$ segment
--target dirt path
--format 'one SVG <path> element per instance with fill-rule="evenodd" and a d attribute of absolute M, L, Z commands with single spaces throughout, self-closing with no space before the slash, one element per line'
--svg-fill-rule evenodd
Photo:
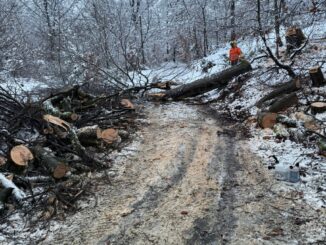
<path fill-rule="evenodd" d="M 139 148 L 135 154 L 121 158 L 114 166 L 117 173 L 110 184 L 100 185 L 96 191 L 98 195 L 98 203 L 95 209 L 87 207 L 65 221 L 63 225 L 52 229 L 43 244 L 61 244 L 297 244 L 308 239 L 304 236 L 320 226 L 311 227 L 311 221 L 306 221 L 305 216 L 311 217 L 316 213 L 304 205 L 294 205 L 292 198 L 296 198 L 295 193 L 281 192 L 276 193 L 280 188 L 268 171 L 264 169 L 259 161 L 250 153 L 246 144 L 236 133 L 240 130 L 234 125 L 226 125 L 222 120 L 218 121 L 202 108 L 178 103 L 162 105 L 150 105 L 145 107 L 150 123 L 142 129 Z"/>

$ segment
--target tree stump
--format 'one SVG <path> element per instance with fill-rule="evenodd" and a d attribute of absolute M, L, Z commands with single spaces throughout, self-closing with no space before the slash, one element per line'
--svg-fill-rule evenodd
<path fill-rule="evenodd" d="M 315 102 L 310 105 L 311 111 L 311 113 L 315 115 L 315 114 L 325 112 L 326 110 L 326 102 Z"/>
<path fill-rule="evenodd" d="M 287 30 L 286 35 L 287 51 L 290 52 L 291 52 L 291 50 L 298 48 L 302 45 L 303 42 L 306 38 L 301 29 L 297 27 L 292 27 Z"/>
<path fill-rule="evenodd" d="M 312 86 L 317 87 L 324 86 L 326 83 L 326 82 L 320 67 L 312 67 L 314 68 L 310 68 L 309 71 L 310 77 L 312 81 Z"/>

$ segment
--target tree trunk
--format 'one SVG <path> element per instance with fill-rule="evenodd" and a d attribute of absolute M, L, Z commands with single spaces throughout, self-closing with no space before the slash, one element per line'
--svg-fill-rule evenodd
<path fill-rule="evenodd" d="M 180 99 L 188 97 L 193 97 L 207 92 L 219 88 L 224 87 L 231 79 L 235 77 L 251 70 L 252 69 L 250 63 L 246 61 L 244 61 L 239 64 L 216 74 L 200 79 L 188 84 L 183 85 L 165 92 L 164 95 L 165 98 Z"/>
<path fill-rule="evenodd" d="M 298 98 L 296 94 L 297 93 L 292 93 L 285 96 L 278 100 L 270 106 L 268 111 L 271 112 L 277 113 L 278 112 L 286 109 L 292 106 L 297 104 L 298 102 Z"/>
<path fill-rule="evenodd" d="M 263 104 L 265 102 L 286 93 L 290 93 L 299 90 L 301 87 L 301 82 L 299 78 L 296 78 L 288 82 L 276 89 L 271 92 L 265 96 L 256 103 L 256 106 L 260 108 Z"/>
<path fill-rule="evenodd" d="M 320 67 L 314 67 L 309 70 L 310 77 L 312 81 L 312 85 L 315 87 L 319 87 L 324 85 L 326 84 L 326 80 L 325 80 L 322 72 Z"/>
<path fill-rule="evenodd" d="M 230 36 L 231 41 L 236 40 L 235 23 L 235 0 L 231 0 L 230 11 L 231 18 L 230 22 L 231 28 L 231 38 Z"/>
<path fill-rule="evenodd" d="M 276 49 L 275 54 L 277 58 L 280 58 L 279 53 L 279 47 L 282 46 L 282 43 L 280 35 L 280 9 L 278 5 L 278 0 L 274 0 L 274 18 L 275 24 L 274 22 L 275 27 L 275 31 L 276 37 L 275 41 L 276 45 Z"/>

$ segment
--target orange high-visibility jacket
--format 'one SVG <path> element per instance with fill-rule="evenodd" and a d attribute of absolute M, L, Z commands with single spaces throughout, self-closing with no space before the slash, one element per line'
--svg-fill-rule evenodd
<path fill-rule="evenodd" d="M 229 57 L 230 61 L 234 61 L 238 60 L 241 54 L 242 53 L 240 48 L 238 47 L 234 47 L 236 48 L 231 48 L 229 52 Z"/>

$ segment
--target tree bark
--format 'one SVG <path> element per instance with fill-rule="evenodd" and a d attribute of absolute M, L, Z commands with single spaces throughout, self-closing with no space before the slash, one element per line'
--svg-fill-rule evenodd
<path fill-rule="evenodd" d="M 296 78 L 282 85 L 265 96 L 259 100 L 256 104 L 256 106 L 260 108 L 263 104 L 265 102 L 272 99 L 277 97 L 283 94 L 290 93 L 291 93 L 300 89 L 301 87 L 301 82 L 299 78 Z"/>
<path fill-rule="evenodd" d="M 298 98 L 296 94 L 297 93 L 291 93 L 281 98 L 274 103 L 270 106 L 268 111 L 276 113 L 286 109 L 292 106 L 297 104 L 298 102 Z"/>
<path fill-rule="evenodd" d="M 235 77 L 251 70 L 252 69 L 250 63 L 247 61 L 242 61 L 241 63 L 235 66 L 229 68 L 219 73 L 200 79 L 188 84 L 183 85 L 165 92 L 164 94 L 164 98 L 180 99 L 188 97 L 193 97 L 207 92 L 219 88 L 224 87 L 231 79 Z"/>

